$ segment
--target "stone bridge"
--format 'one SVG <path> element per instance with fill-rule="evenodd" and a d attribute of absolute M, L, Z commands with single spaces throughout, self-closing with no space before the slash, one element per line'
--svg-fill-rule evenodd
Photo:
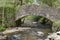
<path fill-rule="evenodd" d="M 19 20 L 19 19 L 29 15 L 33 15 L 42 16 L 53 21 L 54 20 L 60 20 L 60 9 L 58 8 L 51 8 L 47 6 L 43 6 L 35 5 L 24 5 L 22 6 L 21 6 L 19 10 L 16 14 L 16 21 Z"/>

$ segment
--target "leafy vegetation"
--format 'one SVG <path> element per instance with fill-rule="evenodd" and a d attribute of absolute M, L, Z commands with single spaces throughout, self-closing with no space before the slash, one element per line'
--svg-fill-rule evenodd
<path fill-rule="evenodd" d="M 53 23 L 52 30 L 55 31 L 59 31 L 60 29 L 60 20 L 56 21 Z"/>
<path fill-rule="evenodd" d="M 27 16 L 21 19 L 23 20 L 27 20 L 34 21 L 41 22 L 45 21 L 46 22 L 50 21 L 50 20 L 41 16 L 29 15 L 31 16 Z"/>
<path fill-rule="evenodd" d="M 60 8 L 60 0 L 24 0 L 26 1 L 22 0 L 25 2 L 22 2 L 22 3 L 30 5 L 31 4 L 36 4 L 39 5 L 37 4 L 42 5 L 48 5 L 49 7 Z"/>
<path fill-rule="evenodd" d="M 34 21 L 36 17 L 37 16 L 32 15 L 30 16 L 25 17 L 25 21 L 26 20 Z"/>
<path fill-rule="evenodd" d="M 22 6 L 22 5 L 32 5 L 32 4 L 39 4 L 39 5 L 48 5 L 49 7 L 60 8 L 60 0 L 0 0 L 0 27 L 1 29 L 0 30 L 2 31 L 2 30 L 5 30 L 5 27 L 2 26 L 2 23 L 4 23 L 5 26 L 8 27 L 9 26 L 9 27 L 15 26 L 14 20 L 15 20 L 15 14 L 19 10 L 20 6 Z M 41 18 L 39 16 L 36 16 L 36 17 L 35 16 L 29 16 L 24 19 L 32 20 L 32 21 L 42 21 L 44 18 L 41 17 Z M 53 24 L 53 27 L 54 27 L 54 24 L 55 26 L 59 26 L 58 24 L 60 24 L 60 23 L 57 23 L 57 24 L 56 23 Z M 3 22 L 2 20 L 4 20 Z M 45 20 L 46 22 L 47 20 Z M 13 22 L 13 23 L 12 22 Z M 56 25 L 55 24 L 56 24 Z"/>
<path fill-rule="evenodd" d="M 38 20 L 44 17 L 40 16 L 30 15 L 31 16 L 27 16 L 21 19 L 23 20 L 25 18 L 25 20 L 36 21 L 40 21 Z"/>
<path fill-rule="evenodd" d="M 5 27 L 1 25 L 0 25 L 0 32 L 5 31 L 7 29 L 9 29 Z"/>

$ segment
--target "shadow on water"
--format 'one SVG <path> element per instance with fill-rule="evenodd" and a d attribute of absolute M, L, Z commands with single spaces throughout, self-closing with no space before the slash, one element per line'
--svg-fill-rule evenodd
<path fill-rule="evenodd" d="M 29 16 L 25 17 L 16 21 L 17 26 L 20 27 L 18 26 L 25 27 L 31 27 L 31 29 L 23 31 L 24 32 L 17 34 L 13 35 L 8 39 L 13 40 L 44 40 L 47 36 L 48 35 L 51 33 L 52 33 L 52 28 L 51 30 L 52 24 L 53 22 L 46 18 L 40 16 L 28 17 Z M 30 20 L 25 20 L 28 19 L 29 19 L 30 17 Z M 32 19 L 33 19 L 33 20 L 32 21 Z"/>
<path fill-rule="evenodd" d="M 40 27 L 41 29 L 41 27 L 44 28 L 51 28 L 53 23 L 52 21 L 47 18 L 46 18 L 42 16 L 31 15 L 29 16 L 25 16 L 17 20 L 16 21 L 16 26 L 19 27 L 35 27 L 33 28 L 37 27 L 36 28 Z"/>
<path fill-rule="evenodd" d="M 9 40 L 43 40 L 48 36 L 46 35 L 50 35 L 48 34 L 52 32 L 51 29 L 45 29 L 35 28 L 31 28 L 33 29 L 29 29 L 22 32 L 21 33 L 10 36 Z"/>

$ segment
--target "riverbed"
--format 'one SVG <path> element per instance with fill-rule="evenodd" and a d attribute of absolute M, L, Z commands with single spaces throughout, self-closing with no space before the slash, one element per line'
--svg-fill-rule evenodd
<path fill-rule="evenodd" d="M 49 34 L 52 33 L 52 30 L 48 28 L 32 28 L 27 30 L 26 30 L 21 33 L 16 34 L 11 36 L 9 39 L 10 40 L 42 40 L 46 39 Z"/>

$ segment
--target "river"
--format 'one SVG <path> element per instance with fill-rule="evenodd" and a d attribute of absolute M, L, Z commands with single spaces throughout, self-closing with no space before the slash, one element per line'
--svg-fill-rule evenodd
<path fill-rule="evenodd" d="M 47 36 L 51 33 L 52 33 L 52 30 L 48 28 L 31 28 L 33 29 L 26 30 L 21 33 L 13 35 L 8 39 L 10 40 L 45 40 Z"/>

